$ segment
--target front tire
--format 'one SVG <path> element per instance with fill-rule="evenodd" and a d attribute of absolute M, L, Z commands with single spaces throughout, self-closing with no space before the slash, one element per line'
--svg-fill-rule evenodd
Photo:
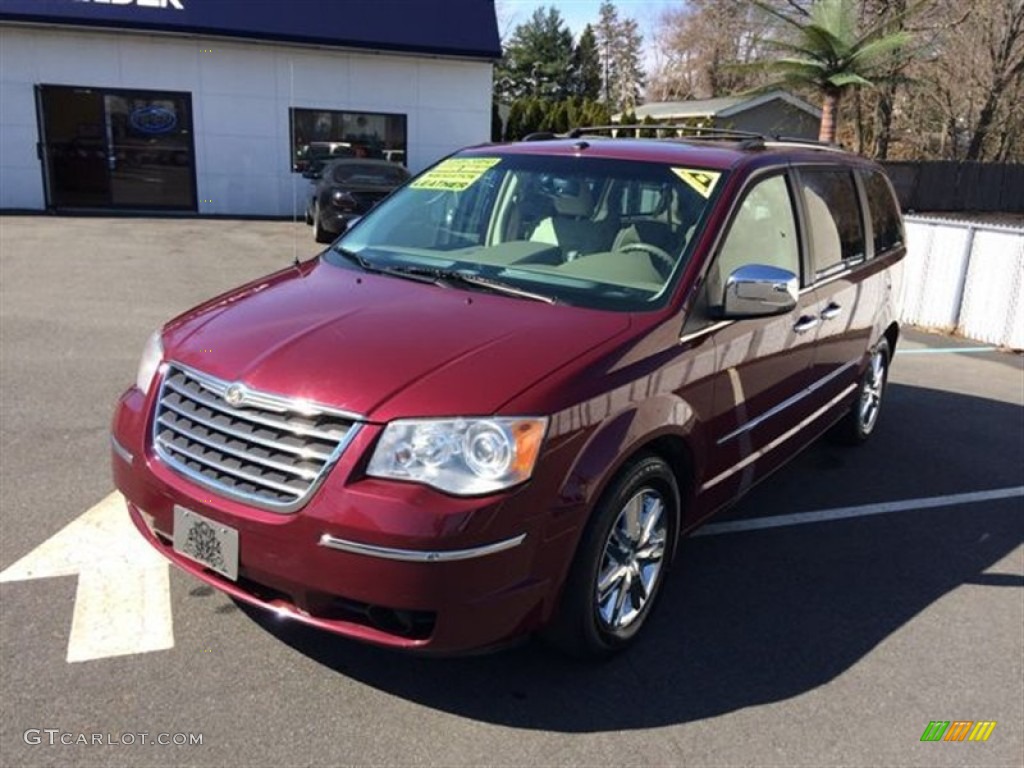
<path fill-rule="evenodd" d="M 849 445 L 859 445 L 867 441 L 876 428 L 883 400 L 891 356 L 891 351 L 887 340 L 883 337 L 871 350 L 868 365 L 863 375 L 857 391 L 857 396 L 850 410 L 834 429 L 832 435 L 838 442 Z"/>
<path fill-rule="evenodd" d="M 679 528 L 680 498 L 675 477 L 666 462 L 658 456 L 647 453 L 622 469 L 598 504 L 585 530 L 564 588 L 558 613 L 545 631 L 546 639 L 568 655 L 583 659 L 600 659 L 622 650 L 632 643 L 645 624 L 659 596 Z"/>

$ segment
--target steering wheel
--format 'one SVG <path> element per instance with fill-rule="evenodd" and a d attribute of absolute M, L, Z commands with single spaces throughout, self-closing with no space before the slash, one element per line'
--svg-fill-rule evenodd
<path fill-rule="evenodd" d="M 644 242 L 634 242 L 623 245 L 618 248 L 619 252 L 640 251 L 653 257 L 657 261 L 659 266 L 667 269 L 666 275 L 672 272 L 675 266 L 675 261 L 668 252 L 655 245 Z"/>

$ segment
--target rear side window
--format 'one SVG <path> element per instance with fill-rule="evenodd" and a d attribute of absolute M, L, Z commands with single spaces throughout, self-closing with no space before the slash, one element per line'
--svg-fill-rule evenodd
<path fill-rule="evenodd" d="M 898 208 L 888 183 L 880 172 L 868 172 L 863 175 L 869 213 L 872 221 L 874 254 L 879 255 L 903 244 L 903 228 Z"/>
<path fill-rule="evenodd" d="M 848 171 L 804 169 L 800 171 L 800 180 L 807 213 L 810 245 L 815 273 L 820 276 L 864 259 L 866 255 L 865 240 L 858 196 L 852 173 Z"/>

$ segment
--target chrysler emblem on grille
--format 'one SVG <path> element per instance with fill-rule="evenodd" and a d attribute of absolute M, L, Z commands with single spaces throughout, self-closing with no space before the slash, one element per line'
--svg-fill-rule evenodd
<path fill-rule="evenodd" d="M 234 383 L 229 386 L 225 392 L 224 398 L 227 403 L 234 407 L 238 407 L 245 401 L 247 391 L 244 385 L 238 383 Z"/>

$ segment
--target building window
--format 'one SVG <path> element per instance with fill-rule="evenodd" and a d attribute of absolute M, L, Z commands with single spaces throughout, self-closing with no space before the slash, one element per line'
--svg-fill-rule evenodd
<path fill-rule="evenodd" d="M 290 126 L 293 171 L 300 172 L 315 168 L 326 160 L 336 157 L 355 157 L 385 159 L 406 165 L 407 119 L 405 114 L 395 114 L 292 108 L 290 112 Z"/>

